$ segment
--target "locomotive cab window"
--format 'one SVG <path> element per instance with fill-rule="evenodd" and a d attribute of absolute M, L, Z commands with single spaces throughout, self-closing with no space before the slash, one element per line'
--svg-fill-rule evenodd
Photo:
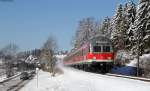
<path fill-rule="evenodd" d="M 103 46 L 103 52 L 110 52 L 111 50 L 110 46 Z"/>
<path fill-rule="evenodd" d="M 101 46 L 94 46 L 93 48 L 93 52 L 101 52 Z"/>

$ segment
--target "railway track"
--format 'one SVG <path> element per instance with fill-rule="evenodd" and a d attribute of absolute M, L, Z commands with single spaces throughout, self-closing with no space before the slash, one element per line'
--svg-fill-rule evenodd
<path fill-rule="evenodd" d="M 17 75 L 9 78 L 8 78 L 0 82 L 0 90 L 3 91 L 14 91 L 16 90 L 12 90 L 15 89 L 18 85 L 19 84 L 21 83 L 20 77 L 20 74 Z"/>
<path fill-rule="evenodd" d="M 30 77 L 30 79 L 26 80 L 20 80 L 20 74 L 19 74 L 15 76 L 7 79 L 1 82 L 0 83 L 0 91 L 19 91 L 23 86 L 24 88 L 24 84 L 25 85 L 34 77 Z"/>
<path fill-rule="evenodd" d="M 19 82 L 13 85 L 6 90 L 9 91 L 18 91 L 23 87 L 30 81 L 28 80 L 23 80 L 25 81 L 21 80 Z"/>
<path fill-rule="evenodd" d="M 11 80 L 16 78 L 20 76 L 20 74 L 18 74 L 16 75 L 11 77 L 4 80 L 0 82 L 0 84 L 2 84 Z"/>
<path fill-rule="evenodd" d="M 148 82 L 150 82 L 150 79 L 141 77 L 129 76 L 116 74 L 107 73 L 104 75 L 111 76 L 118 77 L 131 79 L 143 81 Z"/>

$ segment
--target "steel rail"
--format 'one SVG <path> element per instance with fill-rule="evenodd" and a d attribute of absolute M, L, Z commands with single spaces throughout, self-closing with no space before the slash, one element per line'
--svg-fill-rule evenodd
<path fill-rule="evenodd" d="M 131 76 L 121 75 L 117 74 L 107 73 L 104 75 L 110 76 L 119 77 L 131 79 L 144 81 L 149 82 L 150 82 L 150 79 L 148 78 L 139 77 Z"/>

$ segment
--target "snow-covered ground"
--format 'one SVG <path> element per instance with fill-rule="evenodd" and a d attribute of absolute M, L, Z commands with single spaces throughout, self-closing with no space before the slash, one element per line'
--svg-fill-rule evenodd
<path fill-rule="evenodd" d="M 6 75 L 2 75 L 1 77 L 0 75 L 0 82 L 4 81 L 6 79 Z"/>
<path fill-rule="evenodd" d="M 52 77 L 50 73 L 42 71 L 41 69 L 39 72 L 37 77 L 36 75 L 33 80 L 32 80 L 24 87 L 19 91 L 150 91 L 150 83 L 136 80 L 133 80 L 125 78 L 114 77 L 97 74 L 85 72 L 70 68 L 63 68 L 64 74 L 58 75 L 57 75 L 54 77 Z M 37 79 L 38 76 L 38 80 Z"/>

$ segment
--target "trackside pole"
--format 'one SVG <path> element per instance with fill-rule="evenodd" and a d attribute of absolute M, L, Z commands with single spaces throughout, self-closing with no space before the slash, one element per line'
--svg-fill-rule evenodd
<path fill-rule="evenodd" d="M 38 74 L 39 68 L 36 68 L 37 78 L 37 89 L 38 87 Z"/>

